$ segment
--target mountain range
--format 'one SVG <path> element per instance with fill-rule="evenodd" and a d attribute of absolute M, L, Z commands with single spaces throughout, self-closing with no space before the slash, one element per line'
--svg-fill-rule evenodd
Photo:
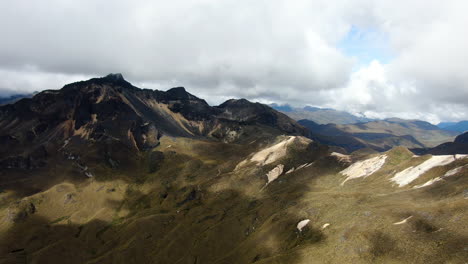
<path fill-rule="evenodd" d="M 460 154 L 468 154 L 468 132 L 465 132 L 465 133 L 458 135 L 453 142 L 446 142 L 436 146 L 432 148 L 417 148 L 410 150 L 413 152 L 420 155 L 429 154 L 438 155 L 442 155 L 453 154 L 451 155 Z"/>
<path fill-rule="evenodd" d="M 364 117 L 360 117 L 349 113 L 345 111 L 341 111 L 329 108 L 322 108 L 307 106 L 300 108 L 296 107 L 292 107 L 289 105 L 270 104 L 271 107 L 277 110 L 286 114 L 292 118 L 296 120 L 300 120 L 305 119 L 310 120 L 318 124 L 352 124 L 356 123 L 372 121 L 373 119 L 368 118 Z"/>
<path fill-rule="evenodd" d="M 443 122 L 438 124 L 437 126 L 442 129 L 452 131 L 460 132 L 464 132 L 468 131 L 468 121 L 466 120 L 458 122 Z"/>
<path fill-rule="evenodd" d="M 395 146 L 404 146 L 408 148 L 427 148 L 434 147 L 440 144 L 453 141 L 458 132 L 449 131 L 443 130 L 427 122 L 416 120 L 406 120 L 393 118 L 391 119 L 372 121 L 363 123 L 339 125 L 335 124 L 320 125 L 310 120 L 300 120 L 299 123 L 309 129 L 313 134 L 313 138 L 327 144 L 342 147 L 351 152 L 363 148 L 371 148 L 378 151 L 384 151 L 390 149 Z"/>
<path fill-rule="evenodd" d="M 39 92 L 32 92 L 34 93 L 22 94 L 16 94 L 4 97 L 1 97 L 0 95 L 0 105 L 10 104 L 15 102 L 21 99 L 25 98 L 29 98 L 33 96 Z"/>
<path fill-rule="evenodd" d="M 341 125 L 350 124 L 365 123 L 373 121 L 393 121 L 397 120 L 404 121 L 403 119 L 395 118 L 391 118 L 380 120 L 364 117 L 366 116 L 357 116 L 345 111 L 341 111 L 329 108 L 323 108 L 307 106 L 301 108 L 297 107 L 293 107 L 287 104 L 282 105 L 273 103 L 269 105 L 273 108 L 287 115 L 296 120 L 309 120 L 321 125 L 334 124 Z M 464 120 L 457 122 L 442 122 L 436 125 L 442 130 L 452 131 L 462 133 L 468 131 L 468 121 Z M 407 120 L 415 122 L 419 120 Z M 425 121 L 419 121 L 426 123 Z"/>
<path fill-rule="evenodd" d="M 434 138 L 443 136 L 438 128 L 420 121 L 388 120 L 349 125 L 322 125 L 308 121 L 298 122 L 268 106 L 243 99 L 231 99 L 217 106 L 211 106 L 182 87 L 162 91 L 138 88 L 126 81 L 120 73 L 69 84 L 58 90 L 48 90 L 0 107 L 0 198 L 0 263 L 298 263 L 464 263 L 468 257 L 466 246 L 468 239 L 466 203 L 468 180 L 468 156 L 457 153 L 438 155 L 412 152 L 404 146 L 392 147 L 383 142 L 398 141 L 428 151 L 426 144 L 436 144 Z M 467 137 L 467 133 L 456 137 L 449 151 L 466 150 Z M 356 150 L 338 143 L 343 138 L 364 144 Z"/>

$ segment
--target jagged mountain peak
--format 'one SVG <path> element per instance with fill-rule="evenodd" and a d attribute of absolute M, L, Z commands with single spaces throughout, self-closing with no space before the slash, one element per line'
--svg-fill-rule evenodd
<path fill-rule="evenodd" d="M 111 79 L 117 81 L 121 81 L 125 80 L 122 74 L 120 73 L 111 73 L 107 75 L 103 78 Z"/>
<path fill-rule="evenodd" d="M 252 102 L 249 101 L 249 100 L 242 98 L 240 99 L 230 99 L 221 104 L 219 107 L 234 106 L 240 106 L 252 104 L 252 105 L 256 103 Z"/>
<path fill-rule="evenodd" d="M 186 87 L 175 87 L 166 91 L 166 93 L 168 97 L 168 99 L 173 100 L 195 100 L 202 101 L 206 103 L 203 99 L 201 99 L 190 93 L 184 88 Z"/>
<path fill-rule="evenodd" d="M 171 88 L 168 90 L 167 91 L 167 92 L 172 93 L 187 93 L 186 89 L 184 89 L 186 88 L 181 86 L 179 87 L 175 87 Z"/>
<path fill-rule="evenodd" d="M 68 140 L 79 149 L 86 144 L 93 144 L 102 156 L 109 155 L 101 151 L 109 145 L 141 152 L 157 146 L 162 135 L 174 137 L 191 137 L 225 141 L 243 140 L 243 135 L 253 135 L 243 132 L 259 125 L 268 127 L 277 134 L 289 133 L 306 136 L 306 131 L 293 120 L 262 104 L 249 102 L 245 99 L 236 101 L 243 104 L 234 106 L 226 103 L 226 108 L 212 107 L 203 100 L 189 93 L 182 87 L 177 87 L 164 91 L 141 89 L 127 82 L 121 74 L 111 74 L 104 77 L 87 80 L 66 85 L 62 89 L 44 91 L 30 99 L 24 99 L 17 103 L 0 107 L 0 136 L 9 139 L 5 149 L 13 149 L 15 154 L 21 156 L 24 149 L 33 149 L 46 145 L 55 152 L 63 140 Z M 0 153 L 8 154 L 3 149 Z"/>
<path fill-rule="evenodd" d="M 121 88 L 135 89 L 139 89 L 126 80 L 121 73 L 111 73 L 103 77 L 93 78 L 88 80 L 80 81 L 68 84 L 62 88 L 69 90 L 80 89 L 94 89 L 99 88 L 103 86 L 110 86 L 116 88 L 120 87 Z"/>

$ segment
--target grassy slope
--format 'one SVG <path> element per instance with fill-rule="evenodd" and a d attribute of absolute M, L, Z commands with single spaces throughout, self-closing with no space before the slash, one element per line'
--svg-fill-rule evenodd
<path fill-rule="evenodd" d="M 96 169 L 96 178 L 59 183 L 47 190 L 25 198 L 18 204 L 18 196 L 6 189 L 1 195 L 0 219 L 6 219 L 14 209 L 24 210 L 24 203 L 33 202 L 36 211 L 16 223 L 5 220 L 0 223 L 0 263 L 30 262 L 35 263 L 63 263 L 64 258 L 69 263 L 405 263 L 463 263 L 468 257 L 465 245 L 468 240 L 466 201 L 462 195 L 467 185 L 467 171 L 432 186 L 416 190 L 410 188 L 416 184 L 441 174 L 457 165 L 466 164 L 466 160 L 431 170 L 409 186 L 402 188 L 395 187 L 389 180 L 395 172 L 423 162 L 428 156 L 414 158 L 405 148 L 396 148 L 387 153 L 388 159 L 383 168 L 367 178 L 351 180 L 341 187 L 344 177 L 338 172 L 347 166 L 327 155 L 327 149 L 313 144 L 307 149 L 293 148 L 285 159 L 262 167 L 253 164 L 234 171 L 235 166 L 250 154 L 274 142 L 260 139 L 243 144 L 228 144 L 187 139 L 162 137 L 160 145 L 155 150 L 163 153 L 164 158 L 151 162 L 148 156 L 134 157 L 137 164 L 131 171 L 123 173 L 104 167 Z M 312 160 L 314 165 L 280 177 L 263 189 L 266 182 L 265 173 L 281 162 L 286 170 Z M 312 220 L 302 233 L 297 232 L 296 223 L 305 218 Z M 410 215 L 414 216 L 405 225 L 392 225 Z M 357 152 L 353 159 L 366 158 Z M 327 229 L 320 229 L 324 223 L 331 223 Z M 72 173 L 63 169 L 64 174 Z"/>

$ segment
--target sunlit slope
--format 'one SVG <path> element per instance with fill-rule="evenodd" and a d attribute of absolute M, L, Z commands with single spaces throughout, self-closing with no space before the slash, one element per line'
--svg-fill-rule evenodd
<path fill-rule="evenodd" d="M 125 171 L 95 164 L 87 164 L 93 169 L 94 177 L 69 178 L 33 195 L 23 197 L 13 189 L 0 193 L 1 242 L 0 247 L 1 263 L 63 263 L 64 259 L 69 263 L 464 263 L 468 256 L 466 245 L 468 233 L 466 222 L 468 159 L 464 156 L 415 156 L 405 148 L 396 148 L 384 153 L 342 155 L 303 137 L 290 136 L 260 137 L 241 143 L 229 143 L 162 136 L 158 146 L 138 156 L 132 157 Z M 273 169 L 275 177 L 267 177 Z M 399 179 L 407 179 L 402 186 Z"/>

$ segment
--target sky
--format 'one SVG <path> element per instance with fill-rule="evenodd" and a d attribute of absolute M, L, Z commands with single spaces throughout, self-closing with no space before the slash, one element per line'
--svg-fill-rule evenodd
<path fill-rule="evenodd" d="M 122 73 L 127 80 L 139 87 L 166 90 L 175 86 L 184 86 L 190 92 L 214 105 L 231 98 L 244 98 L 265 103 L 288 104 L 299 107 L 307 105 L 339 109 L 373 118 L 396 117 L 425 120 L 431 122 L 468 120 L 468 15 L 468 1 L 464 0 L 288 0 L 173 0 L 169 1 L 79 0 L 45 0 L 41 1 L 19 0 L 0 0 L 0 96 L 59 88 L 67 83 L 114 73 Z"/>

